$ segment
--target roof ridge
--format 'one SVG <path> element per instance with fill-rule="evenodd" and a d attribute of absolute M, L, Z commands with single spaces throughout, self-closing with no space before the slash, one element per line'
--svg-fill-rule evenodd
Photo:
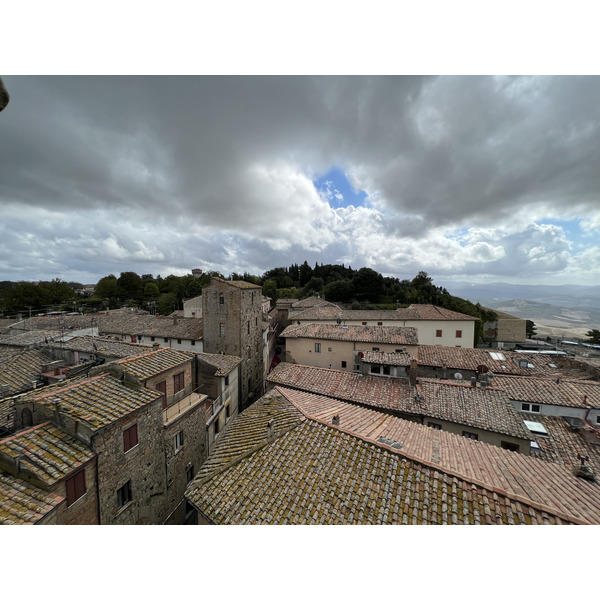
<path fill-rule="evenodd" d="M 19 437 L 25 434 L 27 434 L 33 431 L 41 428 L 47 425 L 53 423 L 49 420 L 29 428 L 18 432 L 11 436 L 0 439 L 0 445 L 6 442 L 10 441 Z"/>

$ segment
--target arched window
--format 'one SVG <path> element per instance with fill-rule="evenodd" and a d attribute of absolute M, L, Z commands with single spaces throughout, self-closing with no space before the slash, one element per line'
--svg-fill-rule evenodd
<path fill-rule="evenodd" d="M 28 408 L 24 408 L 21 413 L 21 417 L 22 425 L 23 428 L 32 426 L 33 424 L 33 416 L 31 410 Z"/>

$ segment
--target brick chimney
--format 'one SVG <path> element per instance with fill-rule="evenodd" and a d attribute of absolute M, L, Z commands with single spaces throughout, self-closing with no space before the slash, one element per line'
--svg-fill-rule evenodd
<path fill-rule="evenodd" d="M 417 371 L 418 363 L 416 359 L 411 357 L 410 361 L 409 372 L 409 381 L 410 385 L 414 386 L 416 385 L 417 377 Z"/>

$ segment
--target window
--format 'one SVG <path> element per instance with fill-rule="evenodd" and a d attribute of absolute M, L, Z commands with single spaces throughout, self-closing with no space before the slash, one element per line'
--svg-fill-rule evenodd
<path fill-rule="evenodd" d="M 330 347 L 328 347 L 328 352 L 332 352 L 332 348 Z"/>
<path fill-rule="evenodd" d="M 66 480 L 66 484 L 67 506 L 71 505 L 77 500 L 84 495 L 86 491 L 85 480 L 85 470 L 81 470 Z"/>
<path fill-rule="evenodd" d="M 456 330 L 456 338 L 461 338 L 462 336 L 462 330 Z"/>
<path fill-rule="evenodd" d="M 166 381 L 163 381 L 155 385 L 155 389 L 162 394 L 162 408 L 165 409 L 167 405 L 166 386 Z"/>
<path fill-rule="evenodd" d="M 216 418 L 214 422 L 214 429 L 215 437 L 219 432 L 219 418 Z"/>
<path fill-rule="evenodd" d="M 175 452 L 177 453 L 182 447 L 184 443 L 184 435 L 183 430 L 177 433 L 174 437 L 174 444 Z"/>
<path fill-rule="evenodd" d="M 124 452 L 127 452 L 138 444 L 138 438 L 137 423 L 128 428 L 123 431 L 123 436 Z"/>
<path fill-rule="evenodd" d="M 346 361 L 341 361 L 341 368 L 345 368 L 344 369 L 348 366 L 347 365 Z"/>
<path fill-rule="evenodd" d="M 228 386 L 229 384 L 229 375 L 226 375 L 225 378 L 225 385 Z"/>
<path fill-rule="evenodd" d="M 191 340 L 191 345 L 194 346 L 195 346 L 196 343 L 195 340 Z"/>
<path fill-rule="evenodd" d="M 226 323 L 222 322 L 220 324 L 220 337 L 225 337 L 225 324 Z"/>
<path fill-rule="evenodd" d="M 378 327 L 379 326 L 382 326 L 382 322 L 377 322 Z"/>
<path fill-rule="evenodd" d="M 250 322 L 248 319 L 247 324 L 247 333 L 250 334 Z"/>
<path fill-rule="evenodd" d="M 441 424 L 436 423 L 432 422 L 428 422 L 428 426 L 434 429 L 441 430 L 442 428 Z"/>
<path fill-rule="evenodd" d="M 186 483 L 190 483 L 193 479 L 195 474 L 194 471 L 194 467 L 192 463 L 186 470 Z"/>
<path fill-rule="evenodd" d="M 155 341 L 155 336 L 151 336 L 151 341 Z"/>
<path fill-rule="evenodd" d="M 383 365 L 383 374 L 386 375 L 390 375 L 390 366 L 388 365 Z"/>
<path fill-rule="evenodd" d="M 222 305 L 224 304 L 224 297 L 223 293 L 220 293 L 219 298 L 219 304 Z"/>
<path fill-rule="evenodd" d="M 320 353 L 321 351 L 321 344 L 319 343 L 315 343 L 315 351 L 316 353 Z"/>
<path fill-rule="evenodd" d="M 505 441 L 501 441 L 501 448 L 516 452 L 519 452 L 519 445 L 514 443 L 512 443 Z"/>
<path fill-rule="evenodd" d="M 117 490 L 117 504 L 119 509 L 120 509 L 130 502 L 131 502 L 132 498 L 131 484 L 131 480 L 130 480 Z"/>
<path fill-rule="evenodd" d="M 369 372 L 376 374 L 380 374 L 381 370 L 380 365 L 371 365 L 371 371 Z"/>
<path fill-rule="evenodd" d="M 372 347 L 372 351 L 378 352 L 379 350 L 380 352 L 380 348 L 378 347 Z"/>
<path fill-rule="evenodd" d="M 169 342 L 169 338 L 164 338 L 164 342 L 167 343 Z"/>
<path fill-rule="evenodd" d="M 521 405 L 521 410 L 525 412 L 540 413 L 541 411 L 541 407 L 539 404 L 523 403 Z"/>
<path fill-rule="evenodd" d="M 597 415 L 596 418 L 596 424 L 600 424 L 600 415 Z"/>
<path fill-rule="evenodd" d="M 442 337 L 442 330 L 436 330 L 436 337 Z"/>
<path fill-rule="evenodd" d="M 176 393 L 184 389 L 185 385 L 184 376 L 184 371 L 173 376 L 174 393 Z"/>
<path fill-rule="evenodd" d="M 181 339 L 177 339 L 177 344 L 181 344 L 182 343 Z"/>
<path fill-rule="evenodd" d="M 230 405 L 229 403 L 225 405 L 226 415 L 226 422 L 230 417 L 230 412 L 231 414 Z"/>
<path fill-rule="evenodd" d="M 463 431 L 462 434 L 463 437 L 470 438 L 468 439 L 478 440 L 478 435 L 474 433 L 466 431 Z"/>
<path fill-rule="evenodd" d="M 368 325 L 367 324 L 366 320 L 365 322 L 362 322 L 363 327 L 364 326 Z"/>

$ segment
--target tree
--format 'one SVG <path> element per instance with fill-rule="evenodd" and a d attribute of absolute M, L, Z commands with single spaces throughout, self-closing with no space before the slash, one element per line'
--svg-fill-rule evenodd
<path fill-rule="evenodd" d="M 143 294 L 143 284 L 140 276 L 133 272 L 122 272 L 117 280 L 119 295 L 122 300 L 132 300 L 141 301 Z"/>
<path fill-rule="evenodd" d="M 262 294 L 270 298 L 271 300 L 271 307 L 275 307 L 278 296 L 277 284 L 275 279 L 267 279 L 263 285 L 262 290 Z"/>
<path fill-rule="evenodd" d="M 600 330 L 596 329 L 592 329 L 585 334 L 588 339 L 588 342 L 594 344 L 600 344 Z"/>
<path fill-rule="evenodd" d="M 526 336 L 529 340 L 530 339 L 537 333 L 535 323 L 531 320 L 526 320 Z"/>
<path fill-rule="evenodd" d="M 118 290 L 117 279 L 115 275 L 111 274 L 107 276 L 100 279 L 95 286 L 95 290 L 94 295 L 102 299 L 111 299 L 116 298 L 118 294 Z"/>
<path fill-rule="evenodd" d="M 343 302 L 349 302 L 353 296 L 354 290 L 352 282 L 346 279 L 335 281 L 333 281 L 327 284 L 323 289 L 323 294 L 326 300 L 336 302 L 336 301 Z"/>
<path fill-rule="evenodd" d="M 383 277 L 378 273 L 372 269 L 365 267 L 360 269 L 355 275 L 352 281 L 354 288 L 356 297 L 360 300 L 369 300 L 375 302 L 379 299 L 383 291 Z"/>

